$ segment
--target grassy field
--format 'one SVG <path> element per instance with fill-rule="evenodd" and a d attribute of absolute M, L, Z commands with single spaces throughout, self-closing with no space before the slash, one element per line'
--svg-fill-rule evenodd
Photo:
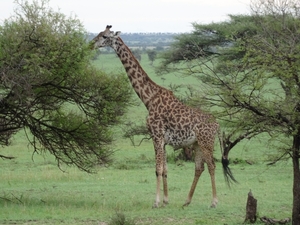
<path fill-rule="evenodd" d="M 121 133 L 116 133 L 116 140 L 112 147 L 116 150 L 114 157 L 114 162 L 109 168 L 99 168 L 97 174 L 87 174 L 72 167 L 66 167 L 64 172 L 58 169 L 55 161 L 51 155 L 32 155 L 32 150 L 26 141 L 24 134 L 21 132 L 14 138 L 11 147 L 0 149 L 0 154 L 16 156 L 13 160 L 1 160 L 0 171 L 0 224 L 99 224 L 103 225 L 112 224 L 118 213 L 124 215 L 128 224 L 217 224 L 242 224 L 244 220 L 247 195 L 251 188 L 254 197 L 258 200 L 258 215 L 281 219 L 291 217 L 292 203 L 292 167 L 291 162 L 287 161 L 268 167 L 266 161 L 272 152 L 265 143 L 263 138 L 257 138 L 241 144 L 231 151 L 230 159 L 235 162 L 231 166 L 235 176 L 239 183 L 228 188 L 224 180 L 220 162 L 217 161 L 216 178 L 219 203 L 216 209 L 210 209 L 211 197 L 211 189 L 210 178 L 207 170 L 203 173 L 196 189 L 192 203 L 187 208 L 182 208 L 192 182 L 194 173 L 194 163 L 173 160 L 176 153 L 171 148 L 167 148 L 169 163 L 168 162 L 169 205 L 156 209 L 152 209 L 155 195 L 155 168 L 154 153 L 151 141 L 144 141 L 140 147 L 133 147 L 129 140 L 121 139 Z M 170 83 L 189 83 L 196 85 L 192 78 L 168 77 L 164 80 L 156 76 L 145 55 L 143 55 L 142 65 L 154 81 L 166 87 Z M 108 71 L 122 71 L 122 67 L 117 58 L 113 55 L 104 55 L 94 64 Z M 142 104 L 141 106 L 132 108 L 128 114 L 129 118 L 143 121 L 147 113 Z M 215 158 L 220 159 L 221 155 L 219 147 L 216 145 Z M 251 166 L 245 160 L 253 162 Z"/>

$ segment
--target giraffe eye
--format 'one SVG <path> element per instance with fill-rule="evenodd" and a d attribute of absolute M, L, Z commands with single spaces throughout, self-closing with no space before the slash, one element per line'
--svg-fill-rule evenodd
<path fill-rule="evenodd" d="M 104 39 L 109 38 L 107 36 L 103 36 Z"/>

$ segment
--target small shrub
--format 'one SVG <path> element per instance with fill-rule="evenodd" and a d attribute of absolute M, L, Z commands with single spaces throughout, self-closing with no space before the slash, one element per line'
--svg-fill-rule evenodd
<path fill-rule="evenodd" d="M 124 214 L 120 212 L 115 212 L 117 213 L 113 216 L 108 224 L 109 225 L 136 225 L 136 223 L 132 220 L 127 219 Z"/>
<path fill-rule="evenodd" d="M 232 163 L 235 164 L 244 164 L 245 162 L 245 160 L 237 158 L 236 158 L 232 160 Z"/>

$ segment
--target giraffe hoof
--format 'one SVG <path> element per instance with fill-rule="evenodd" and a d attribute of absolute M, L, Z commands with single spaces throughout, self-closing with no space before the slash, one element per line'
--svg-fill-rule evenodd
<path fill-rule="evenodd" d="M 153 208 L 158 208 L 158 206 L 159 208 L 158 203 L 154 203 L 152 207 Z"/>
<path fill-rule="evenodd" d="M 219 200 L 215 199 L 212 201 L 212 203 L 210 207 L 211 208 L 216 208 L 218 201 Z"/>
<path fill-rule="evenodd" d="M 168 201 L 163 201 L 163 207 L 164 207 L 168 205 Z"/>
<path fill-rule="evenodd" d="M 187 203 L 183 204 L 182 208 L 183 208 L 189 205 L 191 203 L 189 202 L 185 202 Z"/>

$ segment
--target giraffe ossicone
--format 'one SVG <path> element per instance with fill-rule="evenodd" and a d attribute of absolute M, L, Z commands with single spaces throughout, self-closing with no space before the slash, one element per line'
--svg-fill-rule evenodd
<path fill-rule="evenodd" d="M 113 48 L 120 59 L 125 69 L 132 86 L 137 94 L 148 110 L 147 122 L 147 126 L 152 138 L 155 152 L 156 166 L 156 198 L 153 207 L 159 207 L 160 203 L 160 187 L 162 181 L 163 187 L 163 205 L 168 203 L 167 166 L 167 160 L 165 148 L 166 144 L 171 145 L 177 148 L 188 146 L 192 146 L 195 152 L 195 172 L 193 181 L 184 206 L 189 205 L 192 199 L 199 178 L 204 170 L 204 164 L 207 164 L 211 179 L 212 191 L 212 200 L 211 207 L 216 207 L 218 201 L 217 198 L 215 180 L 215 164 L 213 154 L 215 137 L 219 129 L 219 125 L 213 117 L 213 116 L 198 109 L 192 108 L 185 105 L 176 98 L 171 91 L 155 83 L 147 74 L 143 69 L 130 50 L 119 36 L 120 32 L 115 33 L 110 31 L 111 25 L 108 25 L 105 30 L 101 32 L 92 40 L 93 48 L 99 48 L 109 46 Z"/>

